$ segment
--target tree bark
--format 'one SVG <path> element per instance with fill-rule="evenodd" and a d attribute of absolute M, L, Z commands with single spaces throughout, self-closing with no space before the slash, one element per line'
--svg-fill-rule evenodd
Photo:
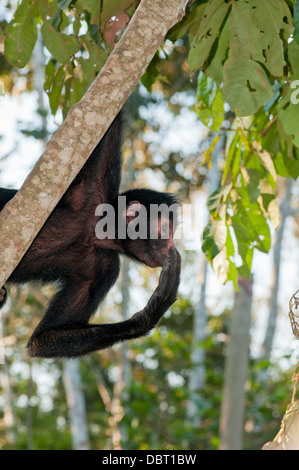
<path fill-rule="evenodd" d="M 94 149 L 140 79 L 169 29 L 183 17 L 188 0 L 142 0 L 121 39 L 109 57 L 107 62 L 82 99 L 72 107 L 60 128 L 54 133 L 45 150 L 17 194 L 6 206 L 0 214 L 1 235 L 0 240 L 0 255 L 2 263 L 0 269 L 0 287 L 4 284 L 27 250 L 60 199 Z"/>

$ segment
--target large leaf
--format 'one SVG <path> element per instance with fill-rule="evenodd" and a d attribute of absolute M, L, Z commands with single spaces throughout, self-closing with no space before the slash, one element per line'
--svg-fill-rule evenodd
<path fill-rule="evenodd" d="M 224 0 L 216 0 L 207 3 L 198 31 L 191 46 L 188 60 L 191 72 L 192 73 L 201 68 L 202 68 L 209 56 L 212 47 L 219 35 L 224 20 L 230 6 L 229 3 Z"/>
<path fill-rule="evenodd" d="M 190 32 L 195 28 L 198 30 L 198 26 L 202 18 L 206 5 L 204 4 L 200 4 L 193 9 L 191 14 L 187 14 L 183 19 L 170 29 L 170 30 L 167 34 L 167 38 L 174 42 L 179 38 L 183 37 L 187 33 L 190 35 Z M 190 37 L 189 35 L 189 41 Z"/>
<path fill-rule="evenodd" d="M 258 33 L 255 37 L 255 50 L 251 50 L 253 59 L 264 62 L 271 74 L 275 76 L 282 76 L 285 63 L 283 45 L 281 37 L 281 33 L 284 29 L 289 37 L 292 30 L 291 23 L 292 21 L 289 8 L 284 0 L 251 0 L 250 5 L 250 12 L 253 24 L 257 27 Z"/>
<path fill-rule="evenodd" d="M 205 68 L 205 74 L 211 77 L 216 81 L 218 85 L 221 85 L 223 81 L 223 68 L 228 55 L 230 42 L 230 18 L 228 18 L 224 25 L 219 37 L 217 44 L 217 48 L 215 53 Z"/>
<path fill-rule="evenodd" d="M 56 0 L 39 0 L 39 9 L 40 15 L 43 21 L 45 21 L 45 20 L 53 17 L 57 9 L 57 4 Z"/>
<path fill-rule="evenodd" d="M 255 39 L 257 32 L 256 28 L 250 19 L 250 11 L 248 3 L 244 0 L 240 0 L 233 3 L 231 15 L 231 40 L 230 42 L 231 56 L 224 66 L 224 74 L 223 97 L 229 103 L 230 107 L 238 113 L 238 115 L 243 116 L 254 114 L 263 104 L 271 98 L 273 91 L 266 74 L 260 64 L 252 60 L 252 51 L 254 51 Z"/>
<path fill-rule="evenodd" d="M 68 64 L 70 59 L 79 49 L 79 45 L 76 37 L 67 35 L 59 32 L 55 30 L 50 19 L 44 22 L 41 29 L 42 34 L 46 47 L 56 60 L 63 64 Z"/>
<path fill-rule="evenodd" d="M 288 136 L 292 136 L 294 145 L 299 149 L 299 127 L 298 129 L 299 112 L 298 108 L 299 102 L 299 84 L 298 80 L 299 76 L 299 45 L 294 41 L 288 45 L 288 57 L 292 67 L 294 79 L 285 91 L 285 95 L 279 103 L 278 110 L 278 116 L 285 132 Z"/>
<path fill-rule="evenodd" d="M 295 0 L 294 11 L 293 22 L 295 29 L 293 35 L 294 39 L 298 45 L 299 43 L 299 0 Z"/>
<path fill-rule="evenodd" d="M 17 7 L 14 17 L 5 30 L 5 53 L 8 61 L 13 65 L 20 68 L 24 67 L 30 59 L 33 49 L 37 39 L 37 34 L 36 17 L 38 14 L 38 0 L 24 0 Z"/>
<path fill-rule="evenodd" d="M 232 205 L 234 211 L 234 215 L 232 218 L 232 223 L 237 237 L 238 243 L 244 243 L 247 247 L 251 244 L 260 251 L 266 253 L 269 251 L 271 244 L 270 230 L 265 217 L 258 203 L 251 203 L 248 193 L 246 188 L 239 188 L 235 193 L 236 197 Z"/>

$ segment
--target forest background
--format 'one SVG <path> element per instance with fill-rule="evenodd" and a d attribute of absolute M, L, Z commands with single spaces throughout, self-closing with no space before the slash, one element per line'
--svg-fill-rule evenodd
<path fill-rule="evenodd" d="M 195 242 L 203 238 L 203 255 L 200 244 L 177 240 L 183 259 L 182 282 L 179 299 L 157 329 L 148 337 L 72 362 L 27 360 L 25 345 L 31 332 L 42 316 L 53 286 L 10 288 L 10 301 L 1 314 L 1 334 L 5 348 L 5 363 L 0 366 L 1 394 L 0 448 L 5 449 L 199 449 L 239 448 L 258 449 L 275 436 L 292 393 L 292 374 L 298 359 L 298 344 L 292 332 L 288 316 L 288 300 L 298 288 L 298 152 L 296 76 L 299 60 L 297 40 L 298 2 L 271 0 L 262 10 L 255 1 L 245 2 L 214 1 L 194 1 L 188 8 L 186 17 L 171 30 L 127 103 L 123 151 L 125 168 L 123 186 L 146 186 L 178 193 L 183 201 L 199 204 L 206 227 L 194 227 Z M 71 105 L 81 98 L 92 80 L 101 69 L 139 2 L 133 1 L 54 1 L 1 2 L 0 78 L 1 96 L 0 184 L 5 187 L 19 187 L 41 153 L 46 142 L 66 115 Z M 158 273 L 123 261 L 121 278 L 98 313 L 95 321 L 113 322 L 129 316 L 141 307 L 157 282 Z M 266 24 L 263 41 L 246 42 L 246 33 L 254 39 Z"/>

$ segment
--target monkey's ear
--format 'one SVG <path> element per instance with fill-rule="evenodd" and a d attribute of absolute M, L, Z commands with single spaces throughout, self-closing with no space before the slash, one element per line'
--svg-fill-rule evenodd
<path fill-rule="evenodd" d="M 134 219 L 136 216 L 136 212 L 138 212 L 139 213 L 141 205 L 138 201 L 133 201 L 131 202 L 130 202 L 126 209 L 126 217 L 129 218 L 130 221 Z"/>

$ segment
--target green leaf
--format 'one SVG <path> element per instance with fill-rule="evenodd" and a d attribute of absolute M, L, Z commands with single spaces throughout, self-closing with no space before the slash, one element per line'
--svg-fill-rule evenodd
<path fill-rule="evenodd" d="M 199 72 L 197 89 L 196 104 L 195 109 L 198 116 L 202 123 L 209 127 L 213 132 L 218 132 L 224 119 L 224 104 L 221 91 L 218 87 L 216 83 L 212 78 L 208 77 L 202 72 Z"/>
<path fill-rule="evenodd" d="M 225 166 L 223 172 L 221 183 L 221 185 L 224 185 L 227 179 L 229 172 L 231 168 L 231 164 L 237 149 L 237 145 L 239 142 L 240 138 L 239 133 L 235 132 L 235 134 L 232 140 L 228 139 L 229 146 L 226 155 L 225 162 Z"/>
<path fill-rule="evenodd" d="M 248 194 L 250 199 L 250 203 L 252 203 L 256 202 L 260 194 L 259 183 L 260 181 L 263 177 L 263 175 L 257 171 L 253 169 L 246 169 L 247 173 L 249 177 L 249 181 L 247 182 L 247 186 Z"/>
<path fill-rule="evenodd" d="M 260 251 L 266 253 L 269 251 L 271 244 L 270 230 L 265 217 L 258 203 L 251 203 L 247 190 L 247 188 L 238 188 L 239 197 L 234 201 L 232 205 L 234 213 L 232 217 L 232 223 L 238 243 L 244 243 L 247 248 L 251 244 Z M 244 257 L 244 250 L 243 252 L 243 259 Z"/>
<path fill-rule="evenodd" d="M 56 0 L 60 9 L 63 10 L 67 8 L 68 8 L 68 7 L 72 1 L 73 0 Z"/>
<path fill-rule="evenodd" d="M 203 104 L 210 109 L 215 98 L 217 91 L 217 85 L 215 82 L 212 78 L 208 77 L 201 71 L 200 71 L 198 76 L 197 87 L 197 96 L 199 100 L 203 102 Z"/>
<path fill-rule="evenodd" d="M 182 37 L 193 28 L 194 25 L 199 25 L 204 11 L 207 5 L 203 4 L 200 4 L 193 9 L 191 14 L 186 14 L 183 19 L 170 29 L 170 30 L 167 34 L 167 38 L 174 42 L 178 39 Z"/>
<path fill-rule="evenodd" d="M 212 2 L 208 2 L 204 11 L 198 32 L 197 33 L 191 46 L 188 59 L 191 73 L 193 73 L 197 70 L 203 67 L 209 56 L 212 47 L 214 43 L 219 36 L 225 18 L 230 7 L 229 3 L 222 0 L 215 0 Z"/>
<path fill-rule="evenodd" d="M 85 48 L 89 53 L 90 57 L 90 61 L 93 65 L 96 72 L 99 72 L 105 63 L 107 59 L 108 55 L 101 47 L 97 46 L 95 42 L 92 39 L 89 33 L 85 35 L 80 36 L 80 39 L 83 43 Z"/>
<path fill-rule="evenodd" d="M 142 77 L 141 78 L 141 82 L 146 89 L 147 89 L 148 93 L 151 93 L 153 84 L 154 84 L 156 79 L 159 75 L 159 72 L 157 68 L 157 65 L 159 61 L 158 53 L 156 53 L 148 66 L 146 71 Z"/>
<path fill-rule="evenodd" d="M 209 211 L 214 218 L 217 217 L 221 207 L 221 204 L 226 202 L 229 196 L 230 192 L 232 188 L 232 184 L 230 184 L 217 188 L 209 197 L 207 203 L 207 207 Z"/>
<path fill-rule="evenodd" d="M 63 64 L 68 64 L 70 59 L 79 49 L 79 45 L 76 37 L 67 35 L 56 31 L 53 26 L 51 20 L 46 20 L 41 28 L 42 35 L 46 46 L 50 52 L 56 60 Z"/>
<path fill-rule="evenodd" d="M 250 13 L 253 23 L 258 30 L 258 34 L 255 35 L 256 41 L 254 44 L 255 48 L 251 50 L 252 58 L 261 62 L 265 62 L 265 65 L 273 76 L 282 76 L 285 63 L 283 45 L 281 37 L 281 31 L 286 30 L 288 37 L 293 29 L 290 26 L 292 21 L 289 8 L 284 0 L 252 0 L 250 3 Z"/>
<path fill-rule="evenodd" d="M 287 135 L 291 135 L 293 138 L 293 142 L 296 147 L 299 148 L 299 130 L 298 125 L 299 113 L 298 104 L 295 102 L 291 102 L 293 101 L 292 97 L 293 97 L 294 90 L 291 88 L 289 88 L 288 91 L 284 97 L 279 103 L 278 108 L 278 116 L 283 127 Z"/>
<path fill-rule="evenodd" d="M 57 9 L 57 4 L 56 0 L 39 0 L 39 9 L 40 15 L 43 21 L 53 17 Z"/>
<path fill-rule="evenodd" d="M 136 3 L 136 0 L 104 0 L 103 3 L 103 7 L 101 11 L 101 22 L 102 24 L 109 20 L 112 16 L 116 16 L 124 11 L 126 11 L 132 4 Z M 95 1 L 99 4 L 101 4 L 101 1 L 97 0 Z M 89 2 L 94 3 L 94 0 L 88 0 Z M 85 4 L 85 2 L 87 0 L 83 0 Z"/>
<path fill-rule="evenodd" d="M 235 290 L 238 290 L 238 271 L 235 262 L 234 258 L 235 254 L 235 250 L 232 238 L 230 233 L 230 229 L 228 228 L 227 234 L 226 247 L 227 257 L 229 264 L 229 268 L 227 272 L 227 278 L 228 282 L 229 280 L 233 281 L 234 286 Z"/>
<path fill-rule="evenodd" d="M 294 39 L 299 46 L 299 0 L 295 0 L 294 8 L 293 23 L 293 24 L 295 28 L 293 35 Z"/>
<path fill-rule="evenodd" d="M 76 11 L 87 12 L 90 14 L 89 19 L 90 24 L 99 26 L 101 25 L 103 30 L 106 23 L 111 17 L 116 16 L 123 12 L 127 10 L 133 5 L 138 2 L 135 0 L 103 0 L 103 2 L 100 0 L 76 0 Z"/>
<path fill-rule="evenodd" d="M 299 149 L 299 131 L 298 127 L 299 111 L 299 80 L 298 82 L 299 74 L 299 45 L 294 41 L 288 45 L 288 57 L 292 67 L 294 79 L 285 88 L 283 97 L 278 106 L 278 116 L 283 128 L 283 129 L 288 136 L 292 136 L 294 145 Z"/>
<path fill-rule="evenodd" d="M 52 114 L 55 115 L 58 109 L 60 102 L 65 77 L 63 67 L 60 67 L 57 71 L 52 61 L 49 61 L 46 67 L 46 76 L 44 88 L 48 96 Z"/>
<path fill-rule="evenodd" d="M 219 39 L 217 43 L 217 48 L 215 53 L 205 68 L 205 73 L 210 76 L 215 80 L 218 85 L 221 85 L 223 81 L 223 68 L 228 55 L 230 42 L 230 18 L 228 18 L 225 23 L 221 32 L 220 33 Z"/>
<path fill-rule="evenodd" d="M 13 65 L 20 68 L 24 67 L 30 59 L 33 49 L 37 39 L 37 33 L 36 18 L 38 14 L 38 0 L 26 0 L 19 4 L 16 10 L 14 17 L 5 29 L 5 54 L 9 62 Z"/>
<path fill-rule="evenodd" d="M 216 228 L 216 222 L 214 221 L 210 221 L 203 231 L 203 237 L 202 250 L 205 254 L 208 260 L 208 261 L 212 261 L 214 258 L 219 252 L 219 250 L 214 240 L 214 235 Z"/>
<path fill-rule="evenodd" d="M 260 159 L 265 167 L 271 175 L 274 181 L 276 182 L 277 180 L 277 175 L 273 160 L 270 154 L 264 149 L 261 146 L 256 140 L 252 144 L 252 150 Z"/>
<path fill-rule="evenodd" d="M 244 252 L 241 248 L 240 252 L 244 254 L 241 256 L 243 263 L 238 269 L 239 274 L 243 277 L 247 279 L 250 279 L 251 275 L 253 255 L 254 249 L 250 248 L 245 251 Z M 240 250 L 240 245 L 238 247 Z"/>
<path fill-rule="evenodd" d="M 59 29 L 59 27 L 62 21 L 62 10 L 59 8 L 58 8 L 55 13 L 51 21 L 52 24 L 56 31 L 60 30 Z"/>
<path fill-rule="evenodd" d="M 281 152 L 277 152 L 274 157 L 274 163 L 277 174 L 281 175 L 280 176 L 289 178 L 291 176 L 289 173 L 289 171 L 285 162 L 284 154 Z"/>
<path fill-rule="evenodd" d="M 232 7 L 231 20 L 231 39 L 230 44 L 231 56 L 224 66 L 224 73 L 223 96 L 224 100 L 228 102 L 232 110 L 236 111 L 239 116 L 244 116 L 253 114 L 266 102 L 272 97 L 273 91 L 266 74 L 261 65 L 251 59 L 252 53 L 257 32 L 256 28 L 250 19 L 250 15 L 249 4 L 245 1 L 241 0 L 234 3 Z"/>

